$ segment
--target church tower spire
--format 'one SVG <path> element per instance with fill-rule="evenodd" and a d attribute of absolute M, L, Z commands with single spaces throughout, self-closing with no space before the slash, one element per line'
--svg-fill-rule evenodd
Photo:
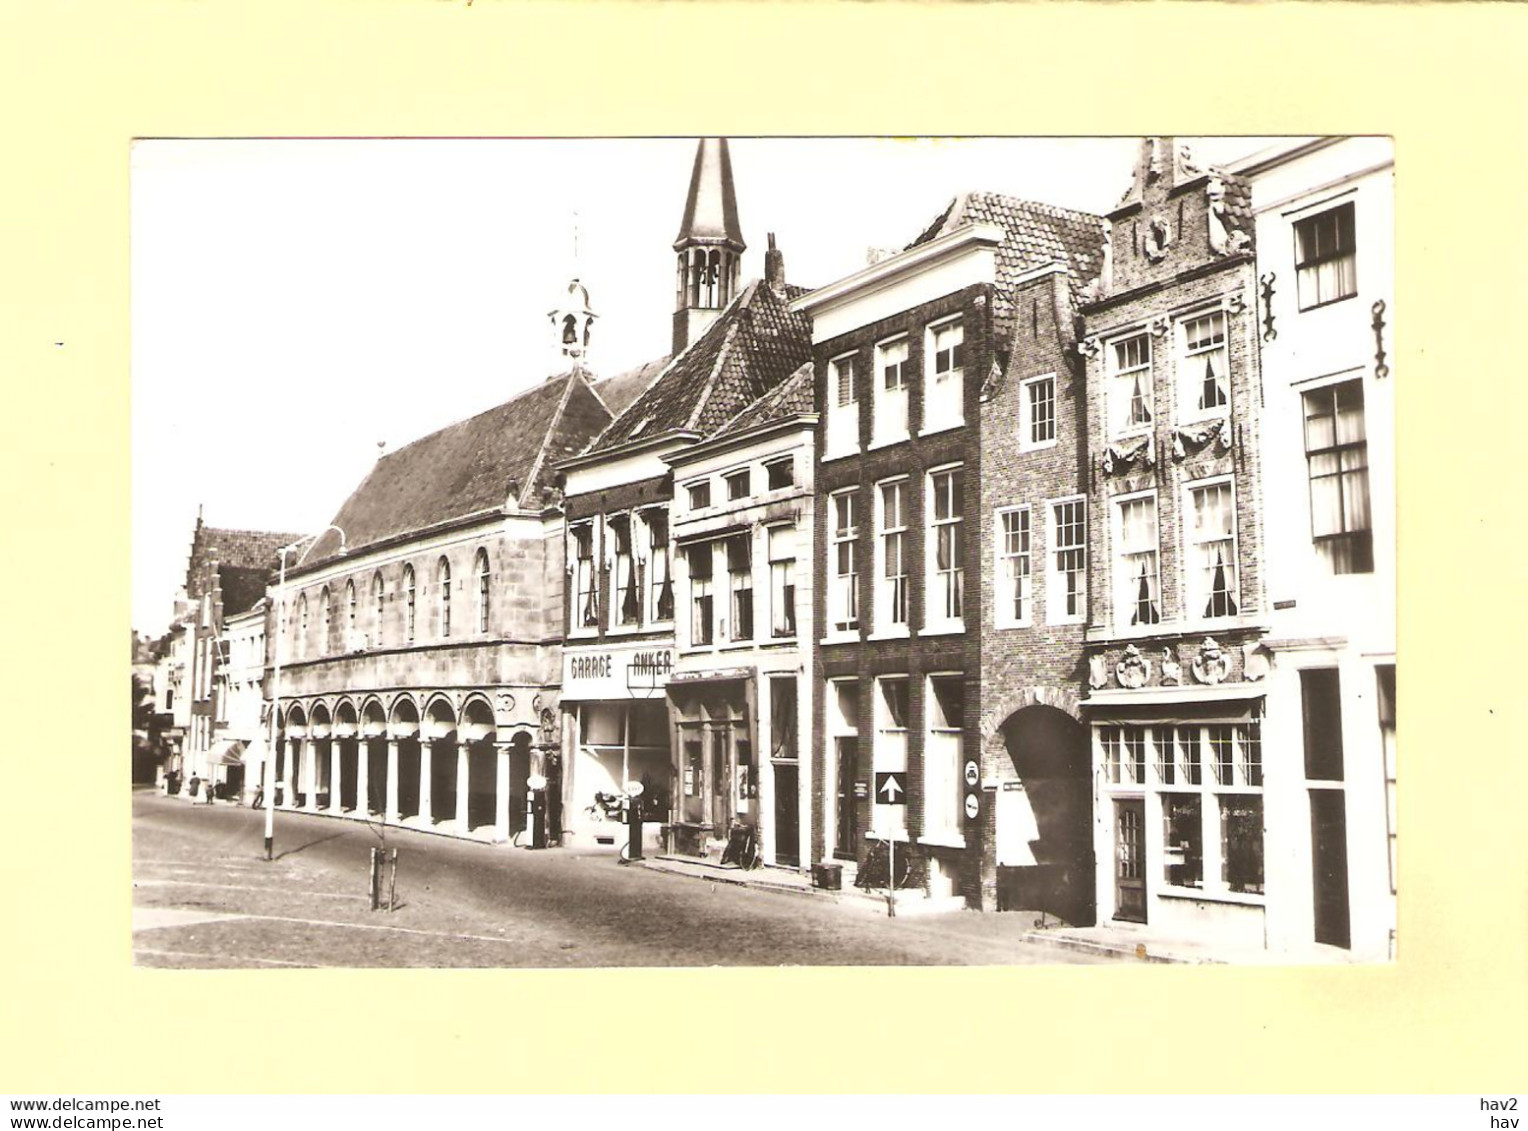
<path fill-rule="evenodd" d="M 673 352 L 675 356 L 703 333 L 737 294 L 742 254 L 746 248 L 740 229 L 728 145 L 725 138 L 704 138 L 698 144 L 680 230 L 673 246 L 676 253 L 676 307 L 673 319 Z"/>
<path fill-rule="evenodd" d="M 556 348 L 563 365 L 571 364 L 573 368 L 586 369 L 593 321 L 599 316 L 591 309 L 588 291 L 581 281 L 582 270 L 579 255 L 578 213 L 574 211 L 572 222 L 573 257 L 571 278 L 557 305 L 548 315 L 553 328 Z"/>

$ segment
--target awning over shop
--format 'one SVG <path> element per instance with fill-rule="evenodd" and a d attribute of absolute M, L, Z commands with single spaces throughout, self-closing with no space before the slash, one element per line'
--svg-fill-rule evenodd
<path fill-rule="evenodd" d="M 1114 722 L 1181 724 L 1210 723 L 1246 723 L 1261 715 L 1265 692 L 1262 686 L 1240 684 L 1227 687 L 1162 687 L 1140 690 L 1115 690 L 1097 691 L 1079 704 L 1094 722 Z"/>
<path fill-rule="evenodd" d="M 226 766 L 240 766 L 244 764 L 242 757 L 245 750 L 244 742 L 237 740 L 227 740 L 215 744 L 210 751 L 212 761 L 219 765 Z"/>

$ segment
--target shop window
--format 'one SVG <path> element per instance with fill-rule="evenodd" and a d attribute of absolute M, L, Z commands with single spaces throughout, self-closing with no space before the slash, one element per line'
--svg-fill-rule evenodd
<path fill-rule="evenodd" d="M 1115 623 L 1133 626 L 1158 624 L 1161 620 L 1158 529 L 1155 495 L 1150 493 L 1115 500 Z"/>
<path fill-rule="evenodd" d="M 639 805 L 644 820 L 665 821 L 669 819 L 670 771 L 666 707 L 660 702 L 639 702 L 627 704 L 612 703 L 586 704 L 579 709 L 579 755 L 581 762 L 577 775 L 582 796 L 593 803 L 595 793 L 619 795 L 626 792 L 627 782 L 641 782 L 643 789 Z"/>
<path fill-rule="evenodd" d="M 963 611 L 964 551 L 963 528 L 963 469 L 955 468 L 929 473 L 928 488 L 931 501 L 928 538 L 931 549 L 929 565 L 928 606 L 925 615 L 926 627 L 960 627 Z"/>
<path fill-rule="evenodd" d="M 1344 778 L 1344 761 L 1339 671 L 1335 668 L 1300 670 L 1305 773 L 1308 780 L 1341 782 Z"/>
<path fill-rule="evenodd" d="M 766 474 L 767 489 L 772 491 L 787 488 L 795 484 L 794 458 L 788 456 L 783 458 L 767 462 L 764 466 Z"/>
<path fill-rule="evenodd" d="M 1199 317 L 1188 319 L 1183 323 L 1181 340 L 1183 353 L 1180 368 L 1179 385 L 1183 419 L 1190 420 L 1222 412 L 1229 406 L 1229 367 L 1226 340 L 1226 319 L 1223 311 L 1215 311 Z"/>
<path fill-rule="evenodd" d="M 1334 574 L 1368 573 L 1373 571 L 1373 557 L 1363 380 L 1353 379 L 1303 394 L 1305 442 L 1309 473 L 1313 541 L 1317 550 Z"/>
<path fill-rule="evenodd" d="M 1078 623 L 1085 619 L 1086 587 L 1086 501 L 1080 498 L 1051 502 L 1049 512 L 1049 540 L 1051 548 L 1050 575 L 1048 581 L 1047 618 L 1051 624 Z"/>
<path fill-rule="evenodd" d="M 928 328 L 926 351 L 927 361 L 923 397 L 923 431 L 927 432 L 963 424 L 964 364 L 963 322 L 957 319 Z"/>
<path fill-rule="evenodd" d="M 905 556 L 907 525 L 907 479 L 879 484 L 877 489 L 878 517 L 877 551 L 878 559 L 875 581 L 875 630 L 880 633 L 895 628 L 905 629 L 908 622 L 908 579 Z"/>
<path fill-rule="evenodd" d="M 614 610 L 614 626 L 635 626 L 640 624 L 642 603 L 636 573 L 632 520 L 630 515 L 624 514 L 610 517 L 608 525 L 614 544 L 614 591 L 612 595 Z"/>
<path fill-rule="evenodd" d="M 749 469 L 745 468 L 728 474 L 723 477 L 726 489 L 726 493 L 728 501 L 736 501 L 748 497 L 751 493 L 751 475 Z"/>
<path fill-rule="evenodd" d="M 691 645 L 711 645 L 714 641 L 714 625 L 712 583 L 713 571 L 713 546 L 709 543 L 703 543 L 689 548 L 688 557 L 691 591 Z"/>
<path fill-rule="evenodd" d="M 1154 400 L 1151 341 L 1149 334 L 1142 333 L 1110 343 L 1107 353 L 1108 370 L 1106 404 L 1109 420 L 1109 436 L 1116 437 L 1149 431 L 1153 421 Z"/>
<path fill-rule="evenodd" d="M 927 681 L 925 750 L 924 755 L 924 830 L 928 835 L 959 836 L 961 791 L 959 781 L 965 701 L 964 677 L 957 674 L 930 676 Z"/>
<path fill-rule="evenodd" d="M 1164 828 L 1164 869 L 1166 882 L 1174 886 L 1197 888 L 1203 885 L 1202 798 L 1200 794 L 1163 794 L 1162 801 Z"/>
<path fill-rule="evenodd" d="M 729 628 L 729 638 L 734 641 L 752 641 L 754 634 L 754 597 L 753 592 L 751 538 L 745 534 L 726 539 L 726 551 L 731 599 L 731 620 Z"/>
<path fill-rule="evenodd" d="M 649 557 L 648 583 L 650 622 L 670 622 L 674 616 L 674 597 L 669 545 L 667 512 L 660 509 L 650 509 L 642 513 L 646 525 Z"/>
<path fill-rule="evenodd" d="M 796 529 L 793 525 L 768 528 L 768 538 L 770 570 L 770 586 L 771 637 L 777 640 L 796 636 L 796 589 L 794 575 L 796 560 Z"/>
<path fill-rule="evenodd" d="M 908 435 L 907 378 L 909 343 L 905 338 L 876 346 L 876 379 L 874 383 L 875 404 L 872 416 L 873 443 L 887 444 L 906 439 Z"/>
<path fill-rule="evenodd" d="M 1233 486 L 1229 480 L 1187 487 L 1187 572 L 1189 615 L 1209 619 L 1235 616 L 1238 610 L 1239 592 L 1236 547 L 1236 518 Z"/>
<path fill-rule="evenodd" d="M 997 586 L 998 590 L 994 616 L 997 627 L 1025 626 L 1032 622 L 1032 593 L 1031 560 L 1032 544 L 1030 507 L 1024 506 L 1004 509 L 997 512 L 996 542 L 998 557 Z"/>
<path fill-rule="evenodd" d="M 1228 891 L 1243 893 L 1260 893 L 1264 892 L 1263 799 L 1261 795 L 1221 795 L 1218 799 L 1220 811 L 1222 878 Z"/>
<path fill-rule="evenodd" d="M 845 633 L 854 631 L 858 625 L 858 592 L 856 495 L 852 490 L 830 495 L 831 547 L 829 605 L 829 622 L 832 632 Z"/>
<path fill-rule="evenodd" d="M 1307 310 L 1357 294 L 1356 273 L 1355 210 L 1352 201 L 1294 223 L 1296 279 L 1300 310 Z"/>

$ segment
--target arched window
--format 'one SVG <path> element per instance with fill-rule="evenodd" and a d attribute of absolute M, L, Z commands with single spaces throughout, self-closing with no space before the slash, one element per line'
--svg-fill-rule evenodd
<path fill-rule="evenodd" d="M 574 315 L 570 314 L 564 318 L 563 327 L 562 340 L 564 345 L 572 345 L 577 344 L 577 321 Z"/>
<path fill-rule="evenodd" d="M 451 632 L 450 606 L 451 578 L 450 564 L 447 558 L 441 557 L 438 568 L 439 594 L 439 634 L 442 638 L 449 637 Z"/>
<path fill-rule="evenodd" d="M 415 639 L 416 619 L 416 595 L 415 574 L 411 565 L 405 565 L 403 576 L 403 583 L 405 598 L 405 641 L 410 643 Z"/>
<path fill-rule="evenodd" d="M 357 646 L 357 599 L 355 586 L 353 580 L 347 580 L 346 589 L 347 623 L 347 648 L 353 648 Z"/>
<path fill-rule="evenodd" d="M 374 622 L 373 629 L 373 646 L 380 647 L 384 640 L 383 628 L 384 620 L 384 582 L 380 570 L 374 577 L 372 588 L 372 598 Z"/>
<path fill-rule="evenodd" d="M 332 618 L 331 599 L 329 590 L 326 585 L 321 591 L 320 597 L 321 609 L 321 633 L 318 654 L 322 655 L 327 653 L 330 647 Z"/>
<path fill-rule="evenodd" d="M 480 549 L 477 554 L 475 564 L 475 572 L 477 576 L 478 596 L 478 632 L 485 633 L 489 630 L 490 596 L 490 572 L 489 559 L 486 549 Z"/>
<path fill-rule="evenodd" d="M 297 627 L 294 652 L 299 656 L 305 655 L 308 632 L 308 604 L 307 597 L 304 593 L 299 596 L 298 606 Z"/>

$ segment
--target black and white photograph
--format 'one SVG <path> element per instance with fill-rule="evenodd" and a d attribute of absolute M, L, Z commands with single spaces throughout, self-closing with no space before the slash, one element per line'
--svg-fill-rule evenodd
<path fill-rule="evenodd" d="M 131 148 L 132 963 L 181 969 L 1384 964 L 1405 949 L 1397 935 L 1395 157 L 1389 136 L 791 137 L 138 139 Z"/>

